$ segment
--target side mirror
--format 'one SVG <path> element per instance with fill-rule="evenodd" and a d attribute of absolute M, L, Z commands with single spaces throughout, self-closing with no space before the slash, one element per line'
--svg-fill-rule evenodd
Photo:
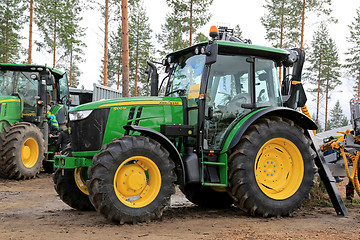
<path fill-rule="evenodd" d="M 213 43 L 209 45 L 206 48 L 206 53 L 205 51 L 206 57 L 206 64 L 209 65 L 215 63 L 217 61 L 218 49 L 218 45 L 217 43 Z"/>
<path fill-rule="evenodd" d="M 149 68 L 146 73 L 148 74 L 148 80 L 151 79 L 151 96 L 158 96 L 158 75 L 156 66 L 151 61 L 147 61 L 147 63 L 149 66 Z"/>

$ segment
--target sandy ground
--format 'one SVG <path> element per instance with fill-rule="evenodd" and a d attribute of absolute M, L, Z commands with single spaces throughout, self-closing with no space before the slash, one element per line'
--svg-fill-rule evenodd
<path fill-rule="evenodd" d="M 333 207 L 305 207 L 294 213 L 291 217 L 277 218 L 269 218 L 251 217 L 240 210 L 233 208 L 222 210 L 203 210 L 188 202 L 179 192 L 173 196 L 171 207 L 166 210 L 161 221 L 156 221 L 134 225 L 119 225 L 109 222 L 96 212 L 83 212 L 72 209 L 62 202 L 55 192 L 50 174 L 41 174 L 38 178 L 25 181 L 13 181 L 0 179 L 0 240 L 37 239 L 70 239 L 74 240 L 93 239 L 158 239 L 270 239 L 324 239 L 328 240 L 335 239 L 360 239 L 360 208 L 348 204 L 349 217 L 345 218 L 336 216 Z M 341 193 L 345 194 L 345 184 L 341 183 L 339 187 Z"/>

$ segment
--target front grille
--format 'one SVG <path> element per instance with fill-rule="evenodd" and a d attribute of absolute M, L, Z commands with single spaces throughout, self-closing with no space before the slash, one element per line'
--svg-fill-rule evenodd
<path fill-rule="evenodd" d="M 72 121 L 70 122 L 71 134 L 71 139 L 72 151 L 76 152 L 89 151 L 95 151 L 101 148 L 105 130 L 109 113 L 109 109 L 95 109 L 88 117 L 82 120 Z"/>

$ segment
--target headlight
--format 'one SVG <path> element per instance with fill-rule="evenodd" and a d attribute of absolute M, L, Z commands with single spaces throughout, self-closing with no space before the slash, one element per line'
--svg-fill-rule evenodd
<path fill-rule="evenodd" d="M 81 120 L 86 118 L 91 114 L 93 110 L 82 110 L 84 111 L 79 111 L 69 112 L 69 117 L 70 121 L 72 121 Z"/>

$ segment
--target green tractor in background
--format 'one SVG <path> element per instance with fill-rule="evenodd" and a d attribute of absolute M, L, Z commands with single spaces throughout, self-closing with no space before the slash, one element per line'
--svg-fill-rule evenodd
<path fill-rule="evenodd" d="M 0 176 L 9 179 L 27 179 L 36 176 L 43 164 L 44 168 L 52 168 L 52 163 L 45 162 L 54 156 L 49 157 L 49 154 L 54 154 L 54 142 L 49 139 L 48 120 L 46 116 L 48 110 L 51 114 L 55 115 L 60 126 L 66 123 L 69 96 L 67 76 L 59 71 L 45 66 L 20 64 L 8 64 L 0 63 Z"/>
<path fill-rule="evenodd" d="M 301 49 L 287 50 L 264 47 L 248 44 L 229 34 L 229 29 L 223 28 L 221 32 L 210 32 L 213 39 L 167 55 L 162 64 L 168 72 L 165 96 L 158 96 L 158 75 L 154 63 L 150 62 L 148 73 L 151 80 L 151 96 L 100 101 L 78 106 L 69 111 L 69 120 L 71 131 L 72 154 L 68 156 L 55 156 L 56 171 L 53 176 L 55 188 L 61 199 L 71 207 L 82 210 L 96 210 L 112 221 L 126 223 L 146 222 L 161 217 L 165 207 L 169 205 L 171 195 L 175 193 L 175 184 L 179 185 L 180 189 L 191 202 L 204 207 L 228 207 L 234 204 L 252 215 L 271 216 L 289 215 L 293 210 L 299 208 L 313 186 L 316 153 L 308 131 L 317 129 L 316 124 L 308 117 L 294 109 L 305 106 L 306 97 L 300 82 L 305 53 Z M 285 67 L 282 88 L 279 83 L 278 67 Z"/>

